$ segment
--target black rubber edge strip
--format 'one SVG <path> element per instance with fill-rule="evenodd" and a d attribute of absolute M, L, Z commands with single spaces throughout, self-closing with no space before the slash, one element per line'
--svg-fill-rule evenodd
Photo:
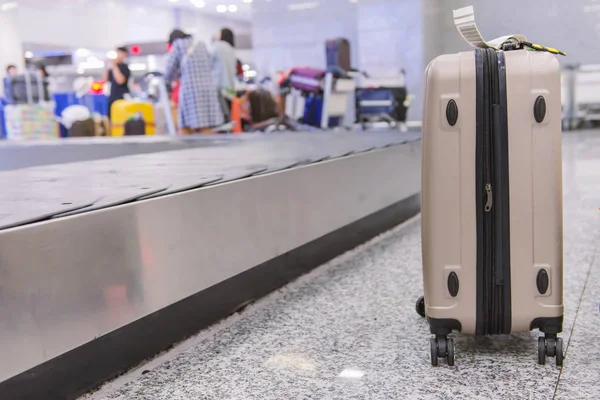
<path fill-rule="evenodd" d="M 501 330 L 500 325 L 503 312 L 501 309 L 502 299 L 501 300 L 502 290 L 498 285 L 502 283 L 502 264 L 498 264 L 496 261 L 498 257 L 498 248 L 501 241 L 501 227 L 496 224 L 497 207 L 493 207 L 487 216 L 489 226 L 486 230 L 486 234 L 491 235 L 487 238 L 488 254 L 486 261 L 487 284 L 486 288 L 487 292 L 487 300 L 490 305 L 488 316 L 488 329 L 486 333 L 491 334 L 499 334 Z M 497 124 L 499 120 L 497 115 L 499 106 L 498 79 L 498 61 L 497 54 L 495 49 L 487 49 L 488 64 L 487 68 L 489 73 L 490 85 L 488 89 L 490 98 L 488 116 L 488 138 L 490 149 L 488 156 L 488 160 L 490 172 L 487 182 L 491 183 L 494 189 L 494 200 L 498 199 L 497 174 L 498 150 L 495 142 L 497 137 L 496 133 L 498 129 Z"/>
<path fill-rule="evenodd" d="M 420 212 L 420 193 L 410 197 L 264 263 L 121 328 L 14 377 L 0 384 L 0 399 L 23 400 L 68 400 L 75 399 L 105 382 L 114 378 L 143 361 L 168 349 L 173 345 L 227 317 L 244 306 L 278 289 L 315 268 L 389 230 Z"/>
<path fill-rule="evenodd" d="M 495 137 L 496 164 L 495 175 L 497 189 L 496 194 L 498 201 L 495 213 L 495 224 L 500 233 L 496 236 L 501 239 L 495 254 L 497 255 L 496 264 L 502 267 L 502 296 L 500 330 L 500 334 L 510 334 L 512 324 L 511 293 L 511 271 L 510 230 L 510 210 L 509 155 L 507 92 L 505 56 L 503 51 L 497 52 L 498 60 L 498 75 L 499 99 L 497 117 Z"/>
<path fill-rule="evenodd" d="M 484 335 L 486 328 L 486 306 L 484 288 L 485 285 L 483 251 L 483 238 L 484 234 L 483 229 L 483 221 L 484 205 L 480 195 L 484 193 L 483 160 L 483 136 L 485 127 L 484 114 L 484 109 L 486 102 L 484 98 L 484 78 L 485 80 L 484 67 L 485 55 L 484 51 L 479 49 L 474 51 L 475 55 L 476 73 L 476 152 L 475 156 L 476 170 L 476 201 L 477 242 L 476 294 L 476 335 Z"/>

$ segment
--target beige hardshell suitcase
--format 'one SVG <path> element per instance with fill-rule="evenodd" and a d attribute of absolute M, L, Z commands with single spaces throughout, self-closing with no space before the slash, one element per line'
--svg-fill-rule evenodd
<path fill-rule="evenodd" d="M 422 242 L 424 297 L 417 304 L 418 312 L 427 317 L 434 338 L 430 339 L 432 364 L 437 365 L 438 357 L 447 357 L 449 366 L 454 364 L 454 342 L 446 336 L 453 331 L 478 335 L 495 335 L 539 329 L 544 335 L 538 339 L 538 361 L 543 364 L 547 356 L 556 356 L 556 365 L 563 365 L 563 340 L 557 337 L 563 325 L 562 176 L 561 149 L 561 85 L 559 65 L 556 57 L 548 52 L 523 50 L 501 51 L 490 48 L 480 48 L 470 52 L 440 56 L 429 64 L 426 74 L 426 94 L 423 125 L 422 212 Z"/>

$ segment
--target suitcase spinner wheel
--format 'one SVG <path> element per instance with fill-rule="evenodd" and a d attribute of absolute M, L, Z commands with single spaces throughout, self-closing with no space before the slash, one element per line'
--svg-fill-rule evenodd
<path fill-rule="evenodd" d="M 538 363 L 544 366 L 546 357 L 555 357 L 556 366 L 562 366 L 564 358 L 563 345 L 563 339 L 555 336 L 557 335 L 548 335 L 545 337 L 540 336 L 538 339 Z"/>
<path fill-rule="evenodd" d="M 425 306 L 424 297 L 422 296 L 420 297 L 419 297 L 416 303 L 416 313 L 422 317 L 426 317 L 425 310 Z"/>
<path fill-rule="evenodd" d="M 448 366 L 454 366 L 455 356 L 454 358 L 455 351 L 455 347 L 453 339 L 449 338 L 445 335 L 436 335 L 436 337 L 430 339 L 431 361 L 433 366 L 438 366 L 438 357 L 447 358 L 447 362 Z"/>

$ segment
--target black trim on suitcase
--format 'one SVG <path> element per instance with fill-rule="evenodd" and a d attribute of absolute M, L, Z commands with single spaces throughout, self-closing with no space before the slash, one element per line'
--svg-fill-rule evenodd
<path fill-rule="evenodd" d="M 502 267 L 500 272 L 496 267 L 496 275 L 501 281 L 502 308 L 503 312 L 500 317 L 500 334 L 507 334 L 511 332 L 512 319 L 511 290 L 510 216 L 509 154 L 508 143 L 508 118 L 505 56 L 504 52 L 497 52 L 498 64 L 499 92 L 497 113 L 494 117 L 496 121 L 495 140 L 495 147 L 497 151 L 495 157 L 496 165 L 495 172 L 497 204 L 495 212 L 495 223 L 498 230 L 497 237 L 502 238 L 497 244 L 495 265 Z"/>
<path fill-rule="evenodd" d="M 550 335 L 556 335 L 563 331 L 563 327 L 564 315 L 556 317 L 552 317 L 538 318 L 533 320 L 530 325 L 530 330 L 539 329 L 540 332 Z"/>
<path fill-rule="evenodd" d="M 509 334 L 511 327 L 510 276 L 510 237 L 509 214 L 508 149 L 506 87 L 506 77 L 503 53 L 492 49 L 480 49 L 475 51 L 476 67 L 476 169 L 477 216 L 477 292 L 476 335 Z"/>
<path fill-rule="evenodd" d="M 484 102 L 479 100 L 484 98 L 484 55 L 483 51 L 475 50 L 476 74 L 476 171 L 476 194 L 482 193 L 484 189 L 483 162 L 483 144 L 482 135 L 484 120 Z M 485 286 L 485 278 L 483 274 L 484 270 L 481 266 L 484 264 L 483 253 L 483 228 L 483 215 L 484 204 L 478 197 L 476 203 L 477 227 L 477 244 L 476 295 L 476 335 L 484 335 L 486 328 L 485 323 L 486 307 L 485 294 L 484 290 Z"/>
<path fill-rule="evenodd" d="M 437 335 L 447 335 L 455 331 L 462 332 L 462 325 L 459 320 L 453 319 L 439 319 L 428 317 L 427 316 L 427 320 L 430 326 L 430 333 Z"/>

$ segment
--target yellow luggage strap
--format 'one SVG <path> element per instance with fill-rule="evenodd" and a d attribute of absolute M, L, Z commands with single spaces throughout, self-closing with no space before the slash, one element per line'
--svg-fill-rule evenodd
<path fill-rule="evenodd" d="M 553 54 L 559 55 L 566 56 L 566 53 L 559 50 L 555 48 L 543 46 L 541 45 L 535 44 L 528 42 L 522 41 L 521 44 L 524 48 L 528 49 L 532 49 L 536 51 L 544 51 L 549 52 Z"/>

